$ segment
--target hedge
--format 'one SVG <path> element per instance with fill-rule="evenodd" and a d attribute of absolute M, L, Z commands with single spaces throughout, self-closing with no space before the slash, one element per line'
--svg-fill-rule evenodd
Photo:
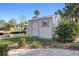
<path fill-rule="evenodd" d="M 14 31 L 10 33 L 13 34 L 17 34 L 22 33 L 26 33 L 26 31 Z"/>

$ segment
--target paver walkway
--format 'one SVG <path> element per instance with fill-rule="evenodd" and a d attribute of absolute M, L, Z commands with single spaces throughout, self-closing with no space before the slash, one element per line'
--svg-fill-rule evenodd
<path fill-rule="evenodd" d="M 9 52 L 9 56 L 79 56 L 79 51 L 72 50 L 64 49 L 51 48 L 47 48 L 49 49 L 18 49 L 10 50 Z"/>

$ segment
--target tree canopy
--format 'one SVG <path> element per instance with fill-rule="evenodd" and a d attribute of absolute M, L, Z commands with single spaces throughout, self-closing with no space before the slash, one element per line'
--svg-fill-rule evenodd
<path fill-rule="evenodd" d="M 75 22 L 78 22 L 79 20 L 79 4 L 77 3 L 65 3 L 65 8 L 61 9 L 63 10 L 58 10 L 58 11 L 54 13 L 56 14 L 57 13 L 61 15 L 62 17 L 70 19 L 73 18 L 75 18 Z"/>

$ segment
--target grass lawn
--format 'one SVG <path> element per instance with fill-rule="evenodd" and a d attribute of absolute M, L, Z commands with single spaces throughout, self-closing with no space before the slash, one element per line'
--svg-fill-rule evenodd
<path fill-rule="evenodd" d="M 18 46 L 19 39 L 24 39 L 25 40 L 25 46 L 31 46 L 35 48 L 40 48 L 40 47 L 43 47 L 44 48 L 44 46 L 54 47 L 53 48 L 69 48 L 70 45 L 71 47 L 76 48 L 77 47 L 79 49 L 79 43 L 74 46 L 74 45 L 72 45 L 73 43 L 61 43 L 61 42 L 58 42 L 51 39 L 37 39 L 37 38 L 29 38 L 29 37 L 10 38 L 10 39 L 6 39 L 6 40 L 0 41 L 0 44 L 5 44 L 5 43 L 8 44 L 9 46 Z M 72 45 L 72 46 L 71 45 Z"/>
<path fill-rule="evenodd" d="M 9 46 L 12 45 L 19 45 L 17 44 L 18 42 L 18 38 L 9 38 L 11 39 L 7 39 L 0 41 L 0 44 L 8 44 Z"/>
<path fill-rule="evenodd" d="M 44 39 L 38 39 L 26 37 L 19 37 L 17 38 L 12 38 L 6 39 L 2 41 L 0 41 L 0 44 L 5 44 L 5 43 L 9 45 L 13 45 L 18 43 L 19 41 L 19 39 L 24 39 L 25 41 L 26 46 L 27 45 L 31 45 L 32 43 L 36 43 L 37 46 L 37 44 L 44 45 L 51 45 L 53 41 L 52 40 Z"/>

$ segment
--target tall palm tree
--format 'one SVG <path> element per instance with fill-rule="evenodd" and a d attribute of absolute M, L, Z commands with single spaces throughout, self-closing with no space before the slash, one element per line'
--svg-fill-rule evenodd
<path fill-rule="evenodd" d="M 34 13 L 36 16 L 37 18 L 39 14 L 40 16 L 40 14 L 39 10 L 35 10 Z"/>

